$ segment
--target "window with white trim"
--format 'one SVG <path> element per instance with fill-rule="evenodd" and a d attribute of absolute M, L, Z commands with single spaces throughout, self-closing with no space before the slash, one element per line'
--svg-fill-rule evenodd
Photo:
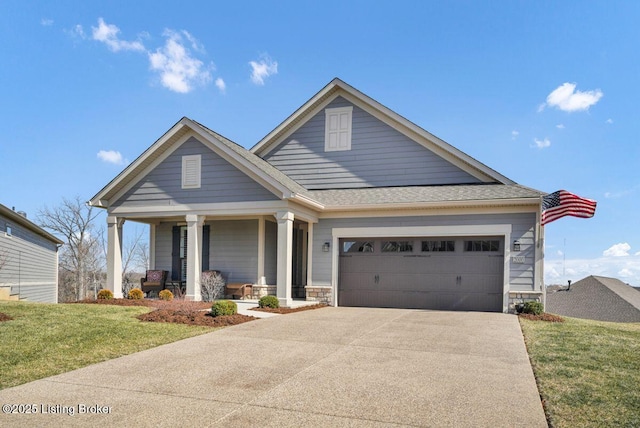
<path fill-rule="evenodd" d="M 201 155 L 188 155 L 182 157 L 182 188 L 184 189 L 201 188 Z"/>
<path fill-rule="evenodd" d="M 352 124 L 352 106 L 347 107 L 333 108 L 325 108 L 325 151 L 344 151 L 351 150 Z"/>

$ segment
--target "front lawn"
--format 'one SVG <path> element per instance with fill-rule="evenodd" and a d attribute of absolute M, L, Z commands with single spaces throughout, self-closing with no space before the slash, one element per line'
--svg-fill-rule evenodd
<path fill-rule="evenodd" d="M 640 323 L 611 323 L 569 318 L 563 324 L 529 320 L 520 318 L 521 324 L 529 354 L 548 418 L 552 427 L 600 427 L 605 426 L 640 427 Z"/>
<path fill-rule="evenodd" d="M 44 304 L 21 302 L 0 302 L 0 311 L 14 319 L 0 322 L 0 389 L 6 388 L 110 359 L 215 330 L 214 328 L 165 323 L 142 322 L 135 317 L 148 312 L 150 307 L 126 307 L 110 305 L 82 304 Z"/>

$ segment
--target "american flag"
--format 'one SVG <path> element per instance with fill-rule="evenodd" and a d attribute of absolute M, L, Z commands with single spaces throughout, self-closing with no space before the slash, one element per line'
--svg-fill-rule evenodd
<path fill-rule="evenodd" d="M 541 224 L 544 225 L 567 215 L 584 218 L 589 218 L 594 216 L 597 202 L 594 200 L 583 198 L 564 190 L 560 190 L 544 196 L 542 202 L 542 209 Z"/>

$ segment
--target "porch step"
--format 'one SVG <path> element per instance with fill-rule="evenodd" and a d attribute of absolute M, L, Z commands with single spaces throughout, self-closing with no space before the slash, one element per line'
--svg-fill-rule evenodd
<path fill-rule="evenodd" d="M 19 295 L 15 294 L 11 294 L 10 287 L 0 287 L 0 300 L 7 301 L 18 301 L 20 300 Z"/>

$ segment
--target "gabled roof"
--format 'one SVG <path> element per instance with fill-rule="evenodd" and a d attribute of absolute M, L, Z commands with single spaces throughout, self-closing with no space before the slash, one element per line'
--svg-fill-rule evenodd
<path fill-rule="evenodd" d="M 62 245 L 65 243 L 58 238 L 32 222 L 24 216 L 1 204 L 0 205 L 0 215 L 4 216 L 10 221 L 23 227 L 33 232 L 58 245 Z"/>
<path fill-rule="evenodd" d="M 108 207 L 107 202 L 130 186 L 137 177 L 151 166 L 169 150 L 173 148 L 175 143 L 193 130 L 200 138 L 201 142 L 207 144 L 218 151 L 229 161 L 252 176 L 261 184 L 273 191 L 276 190 L 281 198 L 303 197 L 307 190 L 267 162 L 237 144 L 193 120 L 184 117 L 169 130 L 93 197 L 89 201 L 91 206 Z"/>
<path fill-rule="evenodd" d="M 338 96 L 343 97 L 430 150 L 484 182 L 495 182 L 505 184 L 515 184 L 513 181 L 504 176 L 420 127 L 349 85 L 338 78 L 334 79 L 277 127 L 268 134 L 250 150 L 262 158 L 291 134 Z"/>
<path fill-rule="evenodd" d="M 572 317 L 615 322 L 640 322 L 640 292 L 618 279 L 598 276 L 590 276 L 572 284 L 570 288 L 564 288 L 554 292 L 547 293 L 545 310 L 548 312 Z"/>

